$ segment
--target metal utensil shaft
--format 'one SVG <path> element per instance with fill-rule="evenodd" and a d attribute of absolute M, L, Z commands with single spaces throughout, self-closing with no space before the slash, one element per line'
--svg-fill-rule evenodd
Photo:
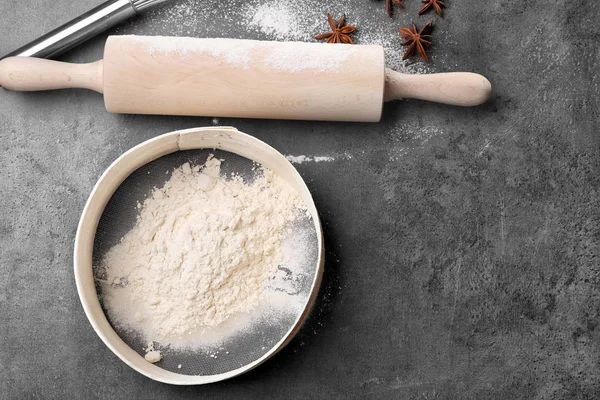
<path fill-rule="evenodd" d="M 18 56 L 48 58 L 54 57 L 72 48 L 94 36 L 123 21 L 137 14 L 136 6 L 129 0 L 108 0 L 108 1 L 41 37 L 1 58 L 0 59 L 13 56 Z"/>

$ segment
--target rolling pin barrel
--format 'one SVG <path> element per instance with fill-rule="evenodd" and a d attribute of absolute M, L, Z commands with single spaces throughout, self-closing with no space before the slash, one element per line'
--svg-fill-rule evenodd
<path fill-rule="evenodd" d="M 113 36 L 107 40 L 104 57 L 104 95 L 107 111 L 120 113 L 182 115 L 348 121 L 379 121 L 382 110 L 384 83 L 384 55 L 381 46 L 330 45 L 314 43 L 268 42 L 247 40 L 125 36 Z"/>

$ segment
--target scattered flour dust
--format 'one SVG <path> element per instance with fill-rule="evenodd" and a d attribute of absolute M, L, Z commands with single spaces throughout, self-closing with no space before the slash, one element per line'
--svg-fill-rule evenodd
<path fill-rule="evenodd" d="M 412 60 L 402 60 L 405 48 L 398 33 L 399 26 L 409 26 L 413 19 L 408 13 L 397 13 L 394 19 L 389 19 L 385 13 L 383 6 L 377 1 L 361 4 L 362 12 L 353 12 L 346 3 L 335 2 L 330 0 L 299 0 L 292 2 L 272 0 L 248 0 L 243 2 L 241 6 L 237 3 L 214 0 L 180 0 L 165 7 L 148 10 L 151 18 L 155 23 L 147 34 L 168 36 L 217 37 L 229 37 L 234 36 L 249 39 L 287 41 L 316 42 L 315 36 L 330 29 L 325 15 L 330 11 L 336 19 L 346 13 L 348 24 L 355 25 L 360 28 L 353 36 L 357 44 L 375 44 L 383 46 L 386 59 L 386 66 L 400 72 L 409 73 L 423 73 L 436 72 L 433 67 L 416 59 Z M 435 32 L 434 45 L 440 39 L 443 31 Z"/>
<path fill-rule="evenodd" d="M 222 161 L 211 156 L 202 167 L 186 163 L 173 171 L 170 178 L 162 188 L 156 188 L 140 207 L 136 225 L 104 256 L 101 265 L 103 287 L 102 294 L 103 303 L 111 320 L 118 327 L 140 333 L 148 343 L 146 358 L 149 362 L 159 362 L 162 356 L 153 343 L 176 348 L 197 348 L 203 346 L 203 330 L 226 325 L 233 335 L 243 329 L 247 321 L 241 316 L 237 325 L 233 317 L 246 314 L 265 302 L 297 302 L 284 305 L 287 310 L 300 309 L 304 304 L 279 290 L 269 291 L 269 285 L 274 286 L 279 263 L 284 262 L 285 245 L 290 246 L 290 225 L 302 218 L 308 218 L 304 202 L 293 188 L 272 171 L 261 167 L 253 183 L 246 183 L 240 176 L 222 177 L 220 170 Z M 292 243 L 291 247 L 302 250 L 302 244 Z M 293 269 L 303 268 L 300 261 Z M 216 340 L 208 335 L 205 341 Z"/>
<path fill-rule="evenodd" d="M 354 156 L 348 152 L 342 154 L 328 155 L 319 156 L 303 155 L 285 155 L 286 159 L 291 163 L 296 165 L 313 162 L 317 163 L 328 162 L 332 162 L 338 160 L 350 160 L 354 158 Z"/>
<path fill-rule="evenodd" d="M 335 158 L 330 156 L 311 156 L 301 155 L 295 156 L 291 155 L 287 155 L 286 158 L 293 164 L 302 164 L 308 162 L 330 162 L 335 160 Z"/>
<path fill-rule="evenodd" d="M 256 7 L 247 8 L 247 16 L 249 21 L 249 25 L 257 28 L 267 35 L 282 38 L 288 38 L 305 31 L 302 26 L 302 21 L 298 20 L 291 11 L 291 6 L 289 2 L 278 2 L 261 4 Z"/>

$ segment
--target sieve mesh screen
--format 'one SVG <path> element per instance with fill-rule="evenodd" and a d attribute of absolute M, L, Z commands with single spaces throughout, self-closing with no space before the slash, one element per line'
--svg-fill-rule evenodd
<path fill-rule="evenodd" d="M 94 242 L 93 261 L 95 277 L 101 278 L 103 273 L 101 265 L 101 260 L 109 249 L 118 243 L 123 236 L 135 225 L 138 212 L 136 203 L 141 202 L 152 192 L 154 187 L 162 187 L 170 177 L 172 171 L 187 162 L 193 165 L 203 165 L 210 154 L 224 161 L 221 166 L 222 174 L 228 176 L 235 173 L 250 183 L 259 171 L 251 160 L 229 152 L 209 149 L 199 149 L 175 152 L 148 163 L 132 173 L 119 187 L 109 201 L 100 219 Z M 267 308 L 263 307 L 248 315 L 237 317 L 249 321 L 242 329 L 213 345 L 190 349 L 177 349 L 160 342 L 159 346 L 164 358 L 156 365 L 166 370 L 182 374 L 206 376 L 223 373 L 248 365 L 263 356 L 285 337 L 302 313 L 304 307 L 300 311 L 280 312 L 274 313 Z M 269 290 L 282 292 L 286 296 L 298 296 L 296 300 L 305 306 L 311 294 L 311 285 L 318 271 L 318 244 L 317 233 L 311 220 L 303 217 L 293 224 L 291 235 L 302 239 L 294 242 L 302 248 L 293 250 L 296 255 L 299 249 L 304 256 L 293 261 L 300 264 L 303 273 L 295 277 L 294 290 L 290 291 L 288 286 L 282 287 L 273 286 Z M 117 333 L 126 344 L 143 356 L 147 342 L 139 332 L 128 330 L 115 323 L 102 302 L 102 280 L 96 280 L 96 289 L 107 318 Z M 284 275 L 290 273 L 284 266 L 278 266 Z M 218 335 L 218 329 L 210 335 Z"/>

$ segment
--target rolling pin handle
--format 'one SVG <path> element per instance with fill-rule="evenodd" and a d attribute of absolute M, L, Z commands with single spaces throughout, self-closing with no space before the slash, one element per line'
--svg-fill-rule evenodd
<path fill-rule="evenodd" d="M 103 94 L 103 62 L 99 61 L 88 64 L 74 64 L 29 57 L 10 57 L 0 60 L 0 86 L 6 89 L 17 91 L 39 91 L 72 88 L 81 88 L 90 89 Z"/>
<path fill-rule="evenodd" d="M 405 98 L 418 99 L 459 106 L 477 106 L 487 101 L 491 93 L 491 84 L 486 78 L 478 74 L 464 72 L 414 75 L 400 73 L 386 68 L 385 75 L 385 88 L 384 101 L 388 101 Z"/>

